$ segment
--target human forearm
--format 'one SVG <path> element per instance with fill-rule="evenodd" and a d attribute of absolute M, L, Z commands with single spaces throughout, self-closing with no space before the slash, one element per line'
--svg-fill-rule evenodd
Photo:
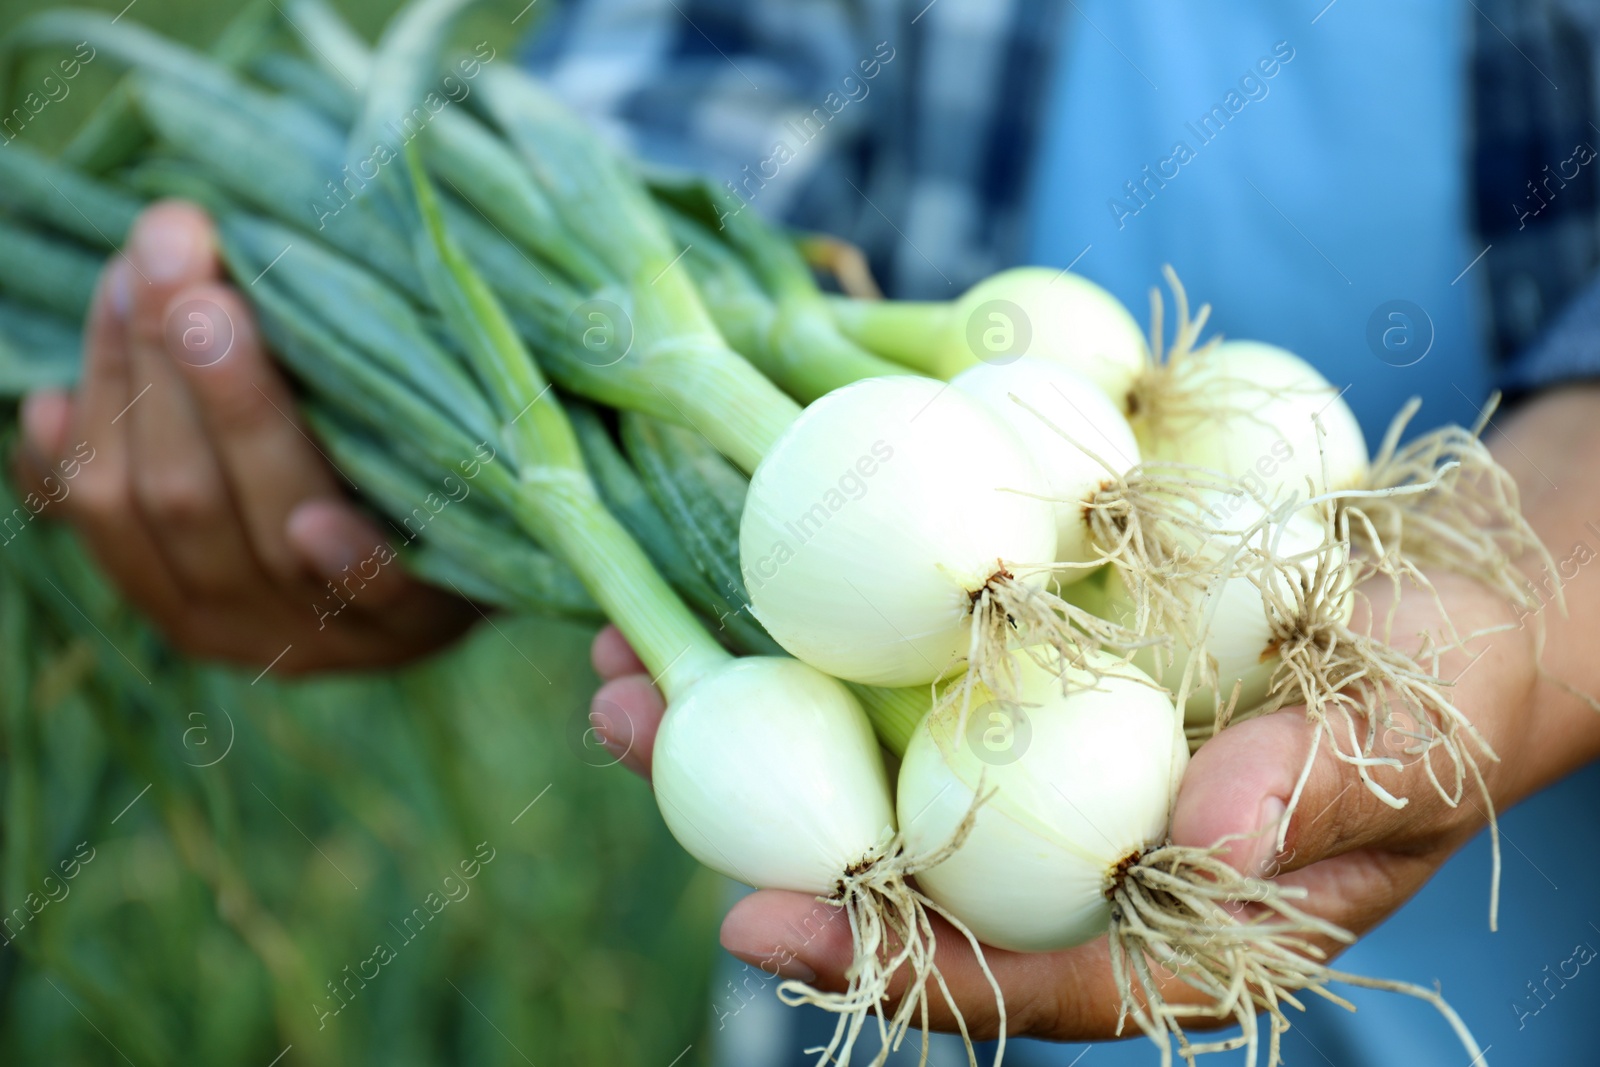
<path fill-rule="evenodd" d="M 1524 570 L 1534 582 L 1543 607 L 1525 616 L 1524 625 L 1535 635 L 1542 624 L 1545 637 L 1542 665 L 1546 675 L 1535 688 L 1526 767 L 1513 791 L 1520 795 L 1552 782 L 1600 756 L 1600 711 L 1574 692 L 1600 696 L 1600 565 L 1600 386 L 1568 386 L 1538 397 L 1498 424 L 1500 432 L 1490 444 L 1497 458 L 1514 476 L 1522 492 L 1524 513 L 1555 559 L 1556 575 L 1548 575 L 1540 563 L 1524 561 Z M 1565 614 L 1553 607 L 1556 580 L 1561 583 L 1566 605 Z"/>

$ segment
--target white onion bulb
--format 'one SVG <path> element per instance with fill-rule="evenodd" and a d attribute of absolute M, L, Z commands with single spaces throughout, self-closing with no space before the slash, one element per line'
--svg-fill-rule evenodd
<path fill-rule="evenodd" d="M 877 1013 L 886 1048 L 894 1048 L 925 1013 L 929 989 L 940 988 L 925 896 L 906 883 L 916 867 L 896 836 L 892 797 L 878 745 L 863 708 L 844 684 L 798 661 L 771 656 L 735 660 L 695 683 L 668 708 L 655 741 L 653 783 L 658 805 L 674 837 L 702 864 L 754 887 L 808 893 L 846 916 L 854 952 L 844 991 L 822 991 L 794 978 L 778 984 L 779 999 L 790 1005 L 809 1004 L 837 1015 L 833 1037 L 824 1048 L 822 1060 L 846 1066 L 870 1015 Z M 912 989 L 892 1012 L 878 1012 L 898 976 Z M 1001 1022 L 1005 1019 L 1002 992 L 989 976 Z M 891 936 L 899 942 L 894 952 L 883 950 Z M 966 933 L 974 952 L 982 948 Z"/>
<path fill-rule="evenodd" d="M 866 684 L 902 686 L 927 684 L 950 670 L 970 646 L 973 597 L 995 578 L 1002 563 L 1049 564 L 1055 557 L 1055 520 L 1046 484 L 1018 436 L 975 401 L 946 384 L 912 375 L 862 380 L 830 393 L 809 406 L 770 449 L 751 481 L 740 526 L 741 567 L 755 615 L 785 650 L 831 675 Z M 1041 572 L 1022 580 L 1037 588 L 1046 580 Z"/>
<path fill-rule="evenodd" d="M 660 809 L 673 836 L 702 864 L 749 885 L 827 895 L 833 893 L 846 869 L 884 847 L 894 829 L 891 795 L 877 742 L 861 707 L 845 685 L 795 660 L 754 656 L 733 662 L 697 683 L 667 711 L 657 736 L 653 758 L 653 785 Z"/>
<path fill-rule="evenodd" d="M 1293 492 L 1305 498 L 1310 483 L 1315 493 L 1354 488 L 1364 483 L 1370 459 L 1360 425 L 1338 391 L 1310 364 L 1285 349 L 1255 341 L 1230 341 L 1172 364 L 1161 387 L 1163 399 L 1153 416 L 1133 420 L 1146 457 L 1207 467 L 1247 481 L 1263 497 L 1274 498 Z"/>
<path fill-rule="evenodd" d="M 1181 622 L 1197 629 L 1192 633 L 1171 633 L 1172 644 L 1159 652 L 1149 647 L 1135 654 L 1134 662 L 1176 695 L 1192 653 L 1192 640 L 1202 625 L 1205 651 L 1215 662 L 1214 686 L 1190 692 L 1184 706 L 1186 724 L 1203 725 L 1215 719 L 1218 694 L 1225 703 L 1240 686 L 1234 713 L 1249 711 L 1263 703 L 1281 660 L 1276 650 L 1287 635 L 1279 631 L 1289 622 L 1270 610 L 1261 587 L 1265 585 L 1286 601 L 1293 603 L 1292 576 L 1247 552 L 1240 552 L 1230 565 L 1228 558 L 1252 527 L 1247 544 L 1299 569 L 1305 585 L 1312 583 L 1320 560 L 1332 568 L 1342 568 L 1345 557 L 1343 545 L 1329 541 L 1322 521 L 1303 510 L 1255 529 L 1267 512 L 1245 494 L 1206 493 L 1201 496 L 1203 522 L 1210 530 L 1203 543 L 1190 542 L 1205 563 L 1235 571 L 1208 587 L 1179 583 L 1170 587 L 1183 603 Z M 1069 598 L 1086 610 L 1113 621 L 1130 624 L 1136 607 L 1119 570 L 1111 566 L 1094 581 L 1074 587 Z M 1353 596 L 1341 586 L 1339 603 L 1326 606 L 1327 618 L 1347 623 L 1353 609 Z"/>
<path fill-rule="evenodd" d="M 1085 504 L 1112 478 L 1123 476 L 1140 462 L 1139 448 L 1133 432 L 1117 406 L 1091 381 L 1063 364 L 1023 357 L 1006 364 L 978 364 L 956 376 L 950 385 L 975 398 L 1013 428 L 1030 452 L 1048 483 L 1055 513 L 1057 534 L 1056 562 L 1087 563 L 1100 555 L 1093 544 Z M 1056 578 L 1063 585 L 1088 574 L 1088 570 L 1057 571 Z"/>
<path fill-rule="evenodd" d="M 983 943 L 1015 951 L 1049 951 L 1080 944 L 1107 932 L 1111 914 L 1105 892 L 1119 864 L 1165 842 L 1172 799 L 1189 757 L 1172 703 L 1140 671 L 1107 654 L 1091 654 L 1091 665 L 1102 675 L 1096 688 L 1090 674 L 1068 668 L 1066 695 L 1060 678 L 1022 653 L 1013 653 L 1021 679 L 1018 705 L 975 702 L 964 737 L 956 734 L 958 714 L 950 707 L 929 715 L 917 729 L 903 758 L 896 799 L 908 855 L 927 853 L 949 843 L 971 808 L 978 787 L 994 793 L 976 812 L 968 838 L 946 861 L 917 873 L 923 891 L 962 920 Z"/>
<path fill-rule="evenodd" d="M 1081 275 L 1043 267 L 1021 267 L 1002 271 L 974 285 L 948 308 L 948 326 L 933 371 L 945 379 L 981 361 L 999 364 L 1019 354 L 1064 365 L 1094 382 L 1120 408 L 1146 363 L 1146 340 L 1136 320 L 1110 292 Z"/>

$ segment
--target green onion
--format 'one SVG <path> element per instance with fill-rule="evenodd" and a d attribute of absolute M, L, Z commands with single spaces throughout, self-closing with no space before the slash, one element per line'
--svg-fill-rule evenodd
<path fill-rule="evenodd" d="M 271 269 L 274 283 L 304 306 L 316 309 L 317 319 L 425 398 L 476 440 L 497 437 L 496 418 L 477 391 L 471 374 L 434 341 L 415 309 L 380 280 L 311 237 L 287 231 L 270 223 L 253 222 L 239 215 L 230 230 L 231 239 L 255 261 L 265 264 L 283 256 Z"/>
<path fill-rule="evenodd" d="M 0 217 L 0 291 L 26 303 L 78 321 L 85 317 L 98 281 L 102 261 L 86 249 L 50 238 L 36 230 Z"/>
<path fill-rule="evenodd" d="M 463 457 L 471 465 L 443 475 L 437 482 L 428 483 L 399 463 L 381 442 L 314 404 L 304 410 L 308 423 L 329 452 L 338 471 L 359 485 L 363 495 L 387 514 L 398 539 L 409 545 L 421 539 L 421 547 L 402 553 L 409 569 L 425 579 L 492 606 L 590 620 L 598 618 L 598 609 L 570 569 L 534 545 L 513 526 L 474 499 L 475 478 L 470 472 L 480 466 L 473 456 Z"/>
<path fill-rule="evenodd" d="M 237 199 L 303 231 L 313 231 L 351 259 L 380 274 L 409 295 L 419 296 L 423 289 L 405 242 L 386 222 L 369 199 L 350 201 L 319 230 L 319 206 L 330 196 L 328 186 L 337 175 L 334 170 L 320 168 L 299 145 L 253 123 L 248 113 L 226 98 L 195 95 L 163 73 L 144 71 L 134 81 L 134 92 L 142 113 L 163 142 L 188 160 L 199 174 Z"/>
<path fill-rule="evenodd" d="M 19 396 L 40 388 L 69 386 L 77 380 L 80 366 L 81 335 L 75 321 L 40 312 L 32 308 L 0 300 L 0 396 Z"/>
<path fill-rule="evenodd" d="M 0 205 L 32 221 L 43 223 L 102 250 L 121 245 L 141 205 L 121 191 L 53 161 L 22 144 L 12 144 L 0 153 Z"/>
<path fill-rule="evenodd" d="M 788 393 L 809 402 L 839 387 L 865 378 L 905 373 L 905 368 L 870 352 L 841 333 L 830 312 L 829 305 L 793 241 L 771 229 L 754 211 L 746 211 L 725 192 L 704 178 L 656 175 L 652 184 L 657 196 L 681 207 L 700 223 L 700 241 L 712 242 L 711 225 L 740 254 L 751 273 L 758 278 L 776 307 L 763 344 L 753 344 L 750 359 Z"/>
<path fill-rule="evenodd" d="M 196 95 L 244 101 L 253 117 L 251 125 L 291 140 L 329 159 L 337 158 L 340 142 L 335 130 L 318 112 L 291 98 L 268 94 L 246 84 L 221 62 L 167 40 L 130 21 L 117 21 L 100 12 L 78 9 L 56 9 L 25 18 L 0 40 L 0 106 L 6 102 L 23 54 L 44 48 L 86 42 L 97 51 L 131 68 L 162 72 Z"/>
<path fill-rule="evenodd" d="M 798 407 L 727 346 L 713 324 L 687 272 L 677 268 L 681 249 L 675 248 L 644 187 L 530 78 L 492 69 L 484 72 L 481 89 L 493 114 L 568 224 L 605 262 L 623 284 L 630 303 L 624 307 L 634 344 L 623 360 L 661 400 L 647 405 L 648 395 L 641 389 L 631 407 L 696 428 L 740 467 L 750 472 L 798 413 Z"/>
<path fill-rule="evenodd" d="M 741 591 L 720 586 L 707 573 L 692 530 L 688 530 L 647 491 L 642 475 L 623 456 L 597 413 L 585 405 L 574 405 L 568 412 L 583 448 L 587 464 L 605 504 L 643 546 L 669 582 L 703 615 L 725 641 L 744 654 L 777 654 L 778 647 L 748 613 Z M 727 464 L 707 443 L 704 447 L 721 463 Z"/>
<path fill-rule="evenodd" d="M 478 276 L 444 228 L 431 187 L 414 150 L 408 153 L 409 172 L 431 248 L 422 267 L 428 286 L 498 409 L 511 415 L 503 428 L 517 468 L 518 491 L 512 502 L 512 517 L 556 556 L 566 561 L 612 620 L 620 626 L 669 700 L 730 660 L 657 573 L 648 558 L 604 506 L 588 474 L 571 424 L 486 283 Z"/>
<path fill-rule="evenodd" d="M 749 481 L 696 432 L 635 413 L 624 413 L 620 420 L 622 444 L 654 502 L 682 538 L 697 567 L 716 590 L 735 605 L 737 613 L 753 620 L 738 558 L 738 531 Z"/>

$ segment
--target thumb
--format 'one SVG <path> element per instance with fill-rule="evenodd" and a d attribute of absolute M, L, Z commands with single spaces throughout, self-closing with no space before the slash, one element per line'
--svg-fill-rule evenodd
<path fill-rule="evenodd" d="M 1180 845 L 1209 848 L 1230 837 L 1222 857 L 1244 875 L 1267 877 L 1395 837 L 1400 831 L 1420 834 L 1443 804 L 1419 759 L 1405 756 L 1396 743 L 1373 747 L 1395 749 L 1401 768 L 1373 767 L 1368 774 L 1401 802 L 1398 808 L 1378 797 L 1353 767 L 1334 752 L 1333 736 L 1347 751 L 1351 744 L 1350 724 L 1341 717 L 1332 722 L 1332 734 L 1308 721 L 1302 708 L 1294 707 L 1230 726 L 1196 751 L 1181 785 L 1173 820 L 1173 840 Z M 1294 789 L 1315 746 L 1315 758 L 1298 799 Z M 1285 843 L 1281 853 L 1277 846 L 1281 835 Z M 1354 737 L 1363 736 L 1358 724 Z"/>

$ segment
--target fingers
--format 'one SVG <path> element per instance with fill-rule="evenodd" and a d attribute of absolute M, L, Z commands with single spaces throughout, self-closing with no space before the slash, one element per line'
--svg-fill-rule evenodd
<path fill-rule="evenodd" d="M 53 459 L 66 449 L 66 438 L 71 419 L 71 400 L 66 392 L 58 389 L 46 389 L 30 394 L 21 406 L 20 421 L 26 443 L 38 457 Z"/>
<path fill-rule="evenodd" d="M 239 295 L 221 283 L 213 228 L 193 205 L 164 201 L 137 219 L 127 247 L 104 270 L 86 325 L 84 373 L 75 396 L 42 390 L 23 406 L 24 446 L 16 457 L 22 481 L 74 523 L 112 582 L 183 652 L 262 666 L 284 673 L 397 664 L 441 647 L 464 632 L 476 616 L 472 605 L 409 578 L 382 530 L 343 498 L 343 486 L 301 423 L 290 389 L 263 349 L 251 309 Z M 653 741 L 654 721 L 642 738 Z"/>
<path fill-rule="evenodd" d="M 646 668 L 618 629 L 613 625 L 606 625 L 597 634 L 591 646 L 591 661 L 596 672 L 604 680 L 610 681 L 630 674 L 646 673 Z"/>
<path fill-rule="evenodd" d="M 591 660 L 595 670 L 605 682 L 591 701 L 590 725 L 609 752 L 625 767 L 648 780 L 651 773 L 651 759 L 656 733 L 665 710 L 665 699 L 651 682 L 644 666 L 616 626 L 607 625 L 598 632 L 591 646 Z"/>
<path fill-rule="evenodd" d="M 1280 824 L 1308 749 L 1311 730 L 1297 709 L 1287 709 L 1279 713 L 1233 725 L 1207 741 L 1193 756 L 1182 780 L 1171 831 L 1175 844 L 1209 848 L 1229 838 L 1237 838 L 1226 845 L 1223 858 L 1242 873 L 1255 876 L 1267 875 L 1275 859 Z M 1317 813 L 1324 802 L 1320 796 L 1300 811 Z"/>
<path fill-rule="evenodd" d="M 409 579 L 377 528 L 345 501 L 327 463 L 301 427 L 287 386 L 260 345 L 252 314 L 241 297 L 219 283 L 214 232 L 204 214 L 190 205 L 169 201 L 148 209 L 136 223 L 127 249 L 105 271 L 87 323 L 84 375 L 76 396 L 42 392 L 27 404 L 24 465 L 38 482 L 51 467 L 78 463 L 61 503 L 114 583 L 186 653 L 271 667 L 282 673 L 397 663 L 429 651 L 466 631 L 471 606 Z"/>
<path fill-rule="evenodd" d="M 1277 848 L 1285 809 L 1316 732 L 1299 708 L 1232 725 L 1197 751 L 1181 784 L 1171 835 L 1176 844 L 1207 848 L 1235 834 L 1240 836 L 1224 848 L 1223 858 L 1241 872 L 1308 893 L 1301 906 L 1318 917 L 1357 935 L 1369 930 L 1422 887 L 1450 850 L 1434 831 L 1437 795 L 1423 773 L 1408 776 L 1403 786 L 1387 782 L 1413 801 L 1406 809 L 1395 810 L 1378 799 L 1360 779 L 1354 768 L 1333 757 L 1325 742 L 1291 818 L 1282 852 Z M 1346 947 L 1319 935 L 1310 939 L 1331 957 Z"/>
<path fill-rule="evenodd" d="M 286 534 L 291 516 L 302 503 L 314 499 L 341 503 L 342 486 L 331 471 L 329 463 L 303 427 L 289 387 L 263 348 L 252 312 L 239 294 L 225 286 L 208 282 L 183 291 L 174 310 L 189 321 L 190 341 L 176 367 L 195 399 L 201 421 L 230 484 L 240 488 L 235 497 L 248 537 L 264 567 L 276 582 L 303 580 L 310 562 L 324 579 L 336 578 L 342 567 L 370 552 L 376 540 L 369 524 L 353 522 L 355 511 L 345 506 L 352 520 L 321 526 L 309 544 L 319 555 L 308 560 Z M 340 534 L 353 537 L 342 546 L 334 544 Z M 337 566 L 328 568 L 341 547 L 343 551 Z"/>
<path fill-rule="evenodd" d="M 1373 927 L 1420 888 L 1444 860 L 1482 821 L 1475 781 L 1468 777 L 1458 803 L 1442 795 L 1433 778 L 1453 785 L 1455 766 L 1440 747 L 1423 750 L 1414 743 L 1429 731 L 1413 728 L 1399 702 L 1385 710 L 1384 735 L 1368 740 L 1363 723 L 1331 709 L 1329 724 L 1312 724 L 1298 707 L 1235 724 L 1197 751 L 1180 786 L 1171 835 L 1179 845 L 1210 847 L 1226 839 L 1226 858 L 1242 871 L 1307 891 L 1306 910 L 1357 935 Z M 987 949 L 983 956 L 1005 993 L 1009 1030 L 1063 1040 L 1108 1038 L 1115 1030 L 1120 999 L 1111 975 L 1107 942 L 1103 940 L 1061 953 L 1023 955 Z M 769 975 L 798 978 L 829 990 L 843 989 L 854 957 L 849 927 L 835 907 L 804 894 L 760 891 L 737 904 L 724 923 L 721 940 L 729 951 Z M 1515 753 L 1518 714 L 1527 706 L 1528 675 L 1508 648 L 1521 637 L 1504 633 L 1437 661 L 1447 680 L 1475 668 L 1471 686 L 1449 690 L 1464 714 L 1503 755 Z M 936 922 L 939 970 L 977 1036 L 993 1036 L 997 1025 L 992 992 L 972 950 L 951 926 Z M 1456 591 L 1442 592 L 1452 619 L 1473 630 L 1495 621 Z M 1400 632 L 1421 632 L 1437 608 L 1424 600 L 1420 608 L 1402 604 Z M 1333 740 L 1345 753 L 1368 750 L 1390 762 L 1365 770 L 1381 789 L 1370 788 L 1360 768 L 1338 755 Z M 1168 1004 L 1205 999 L 1174 974 L 1161 983 Z M 952 1029 L 956 1018 L 936 993 L 931 993 L 930 1021 L 937 1029 Z M 1308 940 L 1331 958 L 1345 945 L 1319 933 Z M 1507 665 L 1471 666 L 1498 649 Z M 1279 829 L 1288 831 L 1283 855 L 1276 850 Z M 1292 797 L 1297 801 L 1292 817 L 1284 814 Z M 1406 804 L 1386 803 L 1384 792 Z"/>
<path fill-rule="evenodd" d="M 666 710 L 664 698 L 646 675 L 641 673 L 617 677 L 602 686 L 591 702 L 590 723 L 604 746 L 624 766 L 648 780 L 651 773 L 651 756 L 661 719 Z"/>
<path fill-rule="evenodd" d="M 343 496 L 343 486 L 321 448 L 306 430 L 287 382 L 262 345 L 253 313 L 238 292 L 217 283 L 204 283 L 180 292 L 168 314 L 189 324 L 175 365 L 194 398 L 204 431 L 229 486 L 250 547 L 271 582 L 302 597 L 307 584 L 322 589 L 329 584 L 348 593 L 359 587 L 359 597 L 348 597 L 353 615 L 399 639 L 408 655 L 415 651 L 413 638 L 430 639 L 450 628 L 462 629 L 469 614 L 450 598 L 415 581 L 398 565 L 385 533 Z"/>
<path fill-rule="evenodd" d="M 850 925 L 842 910 L 807 894 L 765 889 L 738 900 L 723 922 L 721 942 L 731 954 L 773 976 L 798 979 L 824 990 L 844 990 L 855 957 Z M 1036 998 L 1044 989 L 1054 993 L 1057 982 L 1075 982 L 1083 976 L 1072 967 L 1062 965 L 1066 956 L 1079 961 L 1093 954 L 1082 949 L 1058 954 L 1018 954 L 989 949 L 984 957 L 1003 991 L 1009 1031 L 1053 1032 L 1057 1024 L 1053 1007 L 1042 1020 Z M 944 920 L 935 918 L 936 960 L 940 972 L 969 1029 L 978 1039 L 997 1036 L 1000 1016 L 994 992 L 964 937 Z M 955 1030 L 956 1016 L 935 986 L 930 989 L 930 1027 L 939 1030 Z M 903 994 L 907 980 L 903 973 L 897 979 L 893 996 L 896 1003 Z M 1093 1011 L 1098 1005 L 1085 1003 L 1082 1010 Z"/>
<path fill-rule="evenodd" d="M 302 593 L 309 583 L 297 582 L 280 588 L 295 611 L 303 613 L 309 604 L 318 621 L 315 645 L 291 669 L 296 671 L 350 663 L 377 666 L 406 662 L 465 632 L 481 613 L 465 600 L 418 581 L 405 572 L 391 542 L 374 523 L 343 498 L 321 497 L 302 501 L 290 512 L 283 538 L 297 559 L 305 560 L 305 573 L 320 575 L 324 581 L 307 595 Z"/>
<path fill-rule="evenodd" d="M 126 415 L 128 444 L 135 458 L 130 470 L 134 501 L 151 529 L 172 573 L 190 598 L 215 601 L 230 598 L 242 587 L 259 583 L 257 565 L 234 510 L 234 501 L 192 395 L 176 365 L 195 329 L 185 321 L 177 301 L 188 288 L 216 277 L 218 270 L 209 220 L 195 207 L 176 202 L 157 204 L 139 217 L 130 236 L 130 257 L 139 273 L 128 328 L 130 384 L 138 383 Z"/>
<path fill-rule="evenodd" d="M 1007 1032 L 1064 1040 L 1104 1039 L 1116 1035 L 1120 1001 L 1111 970 L 1108 945 L 1103 938 L 1085 945 L 1052 953 L 1018 953 L 985 947 L 983 959 L 1003 994 Z M 797 979 L 826 990 L 844 990 L 854 954 L 848 920 L 840 909 L 803 893 L 762 889 L 743 898 L 732 907 L 721 928 L 721 944 L 732 954 L 771 977 Z M 998 1036 L 1000 1017 L 993 987 L 966 937 L 941 917 L 932 916 L 938 969 L 975 1040 Z M 949 1032 L 957 1028 L 956 1015 L 934 982 L 928 988 L 930 1028 Z M 1160 983 L 1169 1002 L 1195 1003 L 1198 993 L 1174 976 Z M 893 983 L 891 1001 L 898 1004 L 909 982 L 903 971 Z"/>
<path fill-rule="evenodd" d="M 1480 801 L 1470 781 L 1459 806 L 1452 809 L 1429 778 L 1424 758 L 1406 753 L 1407 740 L 1396 727 L 1373 747 L 1376 753 L 1395 757 L 1402 766 L 1370 768 L 1374 782 L 1403 804 L 1388 803 L 1361 778 L 1358 768 L 1335 755 L 1332 739 L 1295 708 L 1231 726 L 1196 751 L 1182 782 L 1173 821 L 1173 840 L 1179 844 L 1206 848 L 1233 836 L 1223 855 L 1242 873 L 1267 877 L 1368 848 L 1427 851 L 1456 845 L 1482 821 L 1470 816 Z M 1281 855 L 1277 847 L 1285 811 L 1313 746 L 1317 754 L 1291 816 Z M 1332 724 L 1342 749 L 1353 747 L 1341 716 Z M 1355 737 L 1364 739 L 1363 727 L 1357 725 Z"/>
<path fill-rule="evenodd" d="M 1427 774 L 1422 758 L 1413 758 L 1401 768 L 1371 767 L 1372 777 L 1406 805 L 1397 809 L 1378 796 L 1353 766 L 1334 755 L 1330 739 L 1296 707 L 1231 726 L 1197 750 L 1182 781 L 1173 819 L 1172 836 L 1176 844 L 1207 848 L 1233 837 L 1224 847 L 1223 858 L 1241 872 L 1308 892 L 1306 907 L 1317 916 L 1359 936 L 1373 927 L 1422 887 L 1448 855 L 1483 821 L 1475 816 L 1475 785 L 1469 783 L 1457 809 L 1446 803 Z M 1287 825 L 1282 851 L 1278 848 L 1286 808 L 1313 744 L 1318 751 Z M 1404 754 L 1404 740 L 1384 738 L 1373 749 Z M 1318 936 L 1312 939 L 1331 956 L 1345 947 Z M 1348 752 L 1353 742 L 1341 734 L 1340 743 Z"/>
<path fill-rule="evenodd" d="M 1395 604 L 1388 585 L 1369 583 L 1372 611 L 1358 611 L 1357 628 L 1372 622 L 1375 633 L 1415 642 L 1408 650 L 1449 647 L 1460 632 L 1462 645 L 1423 663 L 1446 683 L 1440 691 L 1455 708 L 1432 707 L 1418 724 L 1415 706 L 1397 698 L 1381 711 L 1375 736 L 1361 712 L 1355 721 L 1336 709 L 1324 727 L 1308 722 L 1303 709 L 1290 709 L 1229 727 L 1197 751 L 1181 785 L 1173 822 L 1173 839 L 1180 844 L 1207 847 L 1230 835 L 1245 835 L 1228 847 L 1227 859 L 1240 869 L 1307 892 L 1307 910 L 1357 935 L 1371 929 L 1417 892 L 1440 865 L 1489 819 L 1486 792 L 1507 804 L 1526 792 L 1526 751 L 1538 732 L 1528 722 L 1535 663 L 1531 634 L 1507 624 L 1510 609 L 1467 577 L 1433 575 L 1434 589 L 1413 588 Z M 1282 804 L 1293 798 L 1302 771 L 1307 774 L 1287 826 L 1282 825 Z M 1370 754 L 1384 761 L 1360 767 L 1334 750 Z M 1284 832 L 1282 854 L 1276 854 L 1280 829 Z M 1345 695 L 1366 700 L 1358 689 Z"/>
<path fill-rule="evenodd" d="M 101 276 L 86 326 L 83 376 L 70 408 L 69 428 L 56 455 L 57 462 L 67 462 L 69 451 L 82 462 L 63 506 L 103 568 L 134 604 L 156 619 L 171 619 L 183 600 L 155 542 L 135 508 L 131 491 L 126 412 L 131 398 L 126 323 L 131 310 L 137 276 L 128 258 L 115 258 Z"/>

